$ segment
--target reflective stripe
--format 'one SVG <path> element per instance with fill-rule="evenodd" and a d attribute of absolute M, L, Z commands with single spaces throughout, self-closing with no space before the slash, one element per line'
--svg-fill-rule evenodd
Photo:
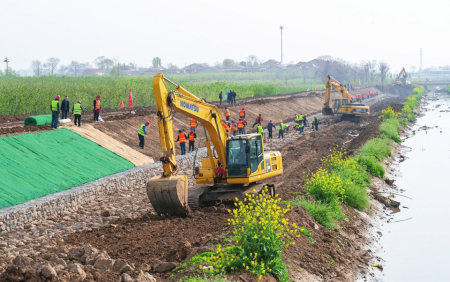
<path fill-rule="evenodd" d="M 238 127 L 239 129 L 244 128 L 244 125 L 242 121 L 239 121 L 238 123 Z"/>
<path fill-rule="evenodd" d="M 225 116 L 228 117 L 230 116 L 230 111 L 227 109 L 225 112 Z"/>
<path fill-rule="evenodd" d="M 245 116 L 245 113 L 244 112 L 246 111 L 242 110 L 240 112 L 240 116 Z"/>
<path fill-rule="evenodd" d="M 98 110 L 100 109 L 100 100 L 96 100 L 96 104 L 95 109 Z"/>
<path fill-rule="evenodd" d="M 81 105 L 77 103 L 75 104 L 74 105 L 74 109 L 73 114 L 76 115 L 80 115 L 81 113 Z"/>
<path fill-rule="evenodd" d="M 263 133 L 263 127 L 262 126 L 258 126 L 257 128 L 257 132 L 259 133 Z"/>
<path fill-rule="evenodd" d="M 179 133 L 178 138 L 179 136 L 179 143 L 185 143 L 186 141 L 185 134 L 183 133 Z"/>
<path fill-rule="evenodd" d="M 53 111 L 58 111 L 58 102 L 60 101 L 54 100 L 51 102 L 52 110 Z"/>
<path fill-rule="evenodd" d="M 140 127 L 139 132 L 138 130 L 138 134 L 143 135 L 141 136 L 146 136 L 145 132 L 144 132 L 143 128 L 145 125 L 146 124 L 142 124 Z"/>
<path fill-rule="evenodd" d="M 191 119 L 190 127 L 195 128 L 197 127 L 197 124 L 195 119 Z"/>
<path fill-rule="evenodd" d="M 189 141 L 195 141 L 194 133 L 193 131 L 191 135 L 191 131 L 189 134 Z"/>
<path fill-rule="evenodd" d="M 231 126 L 232 131 L 237 131 L 236 125 L 234 122 Z"/>

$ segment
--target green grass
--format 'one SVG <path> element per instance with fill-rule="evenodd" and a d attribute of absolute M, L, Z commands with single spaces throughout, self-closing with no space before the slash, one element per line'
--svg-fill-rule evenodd
<path fill-rule="evenodd" d="M 378 163 L 376 159 L 372 156 L 366 156 L 360 155 L 355 158 L 359 164 L 363 166 L 370 174 L 376 177 L 384 178 L 385 172 L 384 167 Z"/>
<path fill-rule="evenodd" d="M 227 282 L 231 281 L 229 280 L 224 277 L 216 277 L 210 278 L 206 276 L 201 277 L 197 276 L 193 277 L 186 277 L 179 280 L 181 282 Z"/>
<path fill-rule="evenodd" d="M 387 157 L 391 156 L 391 152 L 392 140 L 391 140 L 387 138 L 375 138 L 371 140 L 370 140 L 364 144 L 361 148 L 357 150 L 358 154 L 358 155 L 370 157 L 374 157 L 377 161 L 381 161 Z"/>
<path fill-rule="evenodd" d="M 393 140 L 398 143 L 402 142 L 398 135 L 402 127 L 402 126 L 398 119 L 394 117 L 395 118 L 391 118 L 387 119 L 380 125 L 379 130 Z"/>
<path fill-rule="evenodd" d="M 338 220 L 342 219 L 344 215 L 340 209 L 340 206 L 327 204 L 319 202 L 315 202 L 307 200 L 301 196 L 290 201 L 285 201 L 281 204 L 289 204 L 293 207 L 301 206 L 305 208 L 308 213 L 313 217 L 315 221 L 328 228 L 332 229 L 337 228 Z"/>

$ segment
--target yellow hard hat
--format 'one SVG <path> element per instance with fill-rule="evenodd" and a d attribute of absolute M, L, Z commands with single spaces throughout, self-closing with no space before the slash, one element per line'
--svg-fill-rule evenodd
<path fill-rule="evenodd" d="M 280 120 L 280 124 L 282 121 L 283 120 Z"/>

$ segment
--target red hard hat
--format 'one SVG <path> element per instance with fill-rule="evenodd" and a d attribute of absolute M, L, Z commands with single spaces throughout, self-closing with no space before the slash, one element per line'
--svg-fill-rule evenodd
<path fill-rule="evenodd" d="M 59 101 L 60 97 L 59 94 L 58 96 L 57 94 L 56 99 L 58 99 Z"/>
<path fill-rule="evenodd" d="M 149 121 L 148 120 L 145 124 L 146 126 L 149 125 Z"/>
<path fill-rule="evenodd" d="M 316 118 L 316 116 L 313 117 Z"/>
<path fill-rule="evenodd" d="M 81 104 L 81 101 L 79 100 L 78 99 L 77 103 Z"/>
<path fill-rule="evenodd" d="M 101 97 L 100 93 L 98 96 L 97 94 L 97 98 L 101 98 Z"/>
<path fill-rule="evenodd" d="M 242 108 L 242 110 L 245 110 L 245 108 Z"/>

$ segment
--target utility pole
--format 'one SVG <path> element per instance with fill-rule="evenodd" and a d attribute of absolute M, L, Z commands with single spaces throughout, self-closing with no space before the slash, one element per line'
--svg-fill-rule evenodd
<path fill-rule="evenodd" d="M 283 50 L 282 46 L 283 48 L 282 42 L 283 44 L 282 38 L 282 34 L 283 26 L 280 26 L 281 36 L 281 60 L 280 64 L 283 64 Z"/>
<path fill-rule="evenodd" d="M 7 57 L 6 57 L 4 61 L 6 64 L 6 77 L 10 76 L 9 75 L 9 70 L 8 65 L 9 61 Z"/>
<path fill-rule="evenodd" d="M 419 78 L 420 78 L 423 68 L 422 61 L 422 48 L 420 48 L 420 63 Z"/>

